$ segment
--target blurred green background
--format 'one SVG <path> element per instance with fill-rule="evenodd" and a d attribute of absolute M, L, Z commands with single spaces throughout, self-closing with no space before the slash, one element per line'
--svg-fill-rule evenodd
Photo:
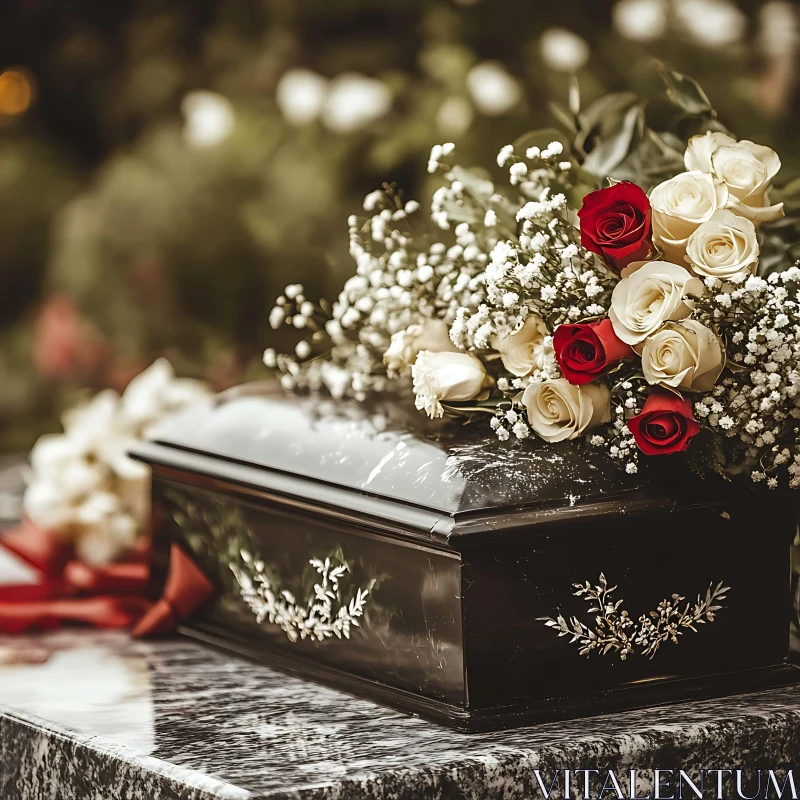
<path fill-rule="evenodd" d="M 577 75 L 584 103 L 612 90 L 631 90 L 655 97 L 662 87 L 653 58 L 698 79 L 727 126 L 737 135 L 776 147 L 790 173 L 799 168 L 798 2 L 747 0 L 517 0 L 189 0 L 15 0 L 0 13 L 0 450 L 22 450 L 44 431 L 57 429 L 58 414 L 84 391 L 123 386 L 158 355 L 167 355 L 180 373 L 205 378 L 220 388 L 263 373 L 259 356 L 265 346 L 292 347 L 291 331 L 272 332 L 266 320 L 272 299 L 288 282 L 305 282 L 311 295 L 334 295 L 349 270 L 346 216 L 359 210 L 362 196 L 385 180 L 397 181 L 410 197 L 427 200 L 432 187 L 424 166 L 431 145 L 454 140 L 461 164 L 490 163 L 499 147 L 531 128 L 553 125 L 551 103 L 565 101 L 572 74 Z M 668 114 L 655 101 L 649 114 Z"/>

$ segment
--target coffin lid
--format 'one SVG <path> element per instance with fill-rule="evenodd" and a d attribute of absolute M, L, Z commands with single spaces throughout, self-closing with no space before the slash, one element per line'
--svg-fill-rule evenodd
<path fill-rule="evenodd" d="M 270 488 L 270 475 L 289 475 L 364 495 L 372 495 L 448 515 L 522 507 L 578 506 L 632 493 L 640 494 L 664 478 L 650 474 L 628 475 L 600 449 L 581 440 L 550 445 L 536 439 L 502 442 L 493 435 L 487 422 L 465 425 L 454 420 L 431 422 L 421 413 L 401 402 L 361 403 L 287 395 L 254 384 L 221 395 L 212 406 L 197 406 L 171 418 L 150 434 L 151 441 L 171 450 L 173 465 L 183 450 L 255 468 L 259 483 Z M 147 460 L 156 460 L 151 449 L 138 454 Z"/>

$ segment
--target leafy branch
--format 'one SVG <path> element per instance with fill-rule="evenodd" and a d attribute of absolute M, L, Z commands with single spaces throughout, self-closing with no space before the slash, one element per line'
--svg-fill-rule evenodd
<path fill-rule="evenodd" d="M 342 580 L 351 570 L 346 562 L 328 557 L 323 560 L 312 558 L 309 563 L 319 576 L 310 595 L 304 603 L 298 601 L 292 592 L 280 586 L 268 576 L 266 564 L 246 551 L 241 551 L 242 567 L 232 563 L 230 567 L 239 584 L 242 598 L 256 617 L 260 625 L 265 619 L 281 628 L 292 642 L 307 638 L 322 642 L 331 637 L 350 639 L 351 627 L 359 627 L 359 620 L 365 612 L 367 597 L 374 585 L 375 581 L 362 588 L 356 587 L 353 595 L 348 599 L 343 596 Z"/>
<path fill-rule="evenodd" d="M 678 644 L 678 637 L 688 630 L 696 631 L 698 625 L 714 621 L 717 612 L 725 606 L 718 604 L 725 599 L 729 588 L 720 583 L 709 586 L 704 597 L 699 595 L 693 605 L 680 595 L 675 594 L 659 603 L 656 609 L 639 617 L 638 623 L 634 621 L 626 610 L 620 610 L 623 600 L 613 600 L 612 595 L 618 586 L 609 587 L 605 575 L 601 572 L 598 585 L 593 586 L 588 582 L 574 585 L 574 596 L 582 597 L 590 604 L 589 613 L 595 614 L 595 627 L 591 628 L 574 616 L 568 621 L 560 614 L 554 619 L 550 617 L 538 617 L 546 626 L 558 630 L 558 637 L 571 636 L 570 642 L 579 645 L 579 655 L 589 656 L 593 651 L 604 655 L 612 651 L 618 653 L 621 660 L 625 660 L 633 652 L 652 658 L 664 642 L 671 641 Z"/>

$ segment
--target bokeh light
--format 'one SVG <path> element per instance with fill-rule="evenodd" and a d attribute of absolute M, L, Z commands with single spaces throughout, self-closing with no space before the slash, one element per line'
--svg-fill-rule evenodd
<path fill-rule="evenodd" d="M 24 113 L 32 104 L 34 97 L 34 82 L 32 76 L 27 71 L 17 68 L 10 68 L 0 73 L 0 116 L 12 117 Z"/>

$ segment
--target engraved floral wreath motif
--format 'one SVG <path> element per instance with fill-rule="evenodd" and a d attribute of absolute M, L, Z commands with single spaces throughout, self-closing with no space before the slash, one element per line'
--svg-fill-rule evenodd
<path fill-rule="evenodd" d="M 359 627 L 359 620 L 364 614 L 367 598 L 374 584 L 374 580 L 362 588 L 357 588 L 349 600 L 342 598 L 341 578 L 351 571 L 346 562 L 337 558 L 326 557 L 323 561 L 313 557 L 308 562 L 320 576 L 313 588 L 313 594 L 304 605 L 298 602 L 292 592 L 281 588 L 267 575 L 265 563 L 244 549 L 241 553 L 242 567 L 231 563 L 230 567 L 239 585 L 242 598 L 254 614 L 259 624 L 268 619 L 270 623 L 278 625 L 292 642 L 304 639 L 323 641 L 333 636 L 346 639 L 350 638 L 352 626 Z"/>
<path fill-rule="evenodd" d="M 621 660 L 625 660 L 630 653 L 638 653 L 652 658 L 664 642 L 671 641 L 677 644 L 680 636 L 688 630 L 697 631 L 697 625 L 713 622 L 717 611 L 725 607 L 716 603 L 725 599 L 730 587 L 724 587 L 721 581 L 715 586 L 711 584 L 703 597 L 699 594 L 694 605 L 687 601 L 683 607 L 684 597 L 676 594 L 660 602 L 655 610 L 640 616 L 637 624 L 624 609 L 620 611 L 623 600 L 614 601 L 611 596 L 617 586 L 608 587 L 605 575 L 601 572 L 598 585 L 576 583 L 574 595 L 585 598 L 592 606 L 587 610 L 595 615 L 595 628 L 591 628 L 574 616 L 568 621 L 559 614 L 557 618 L 538 617 L 545 625 L 558 631 L 558 637 L 571 636 L 570 642 L 579 645 L 579 655 L 589 656 L 593 651 L 605 655 L 612 651 L 618 653 Z"/>

